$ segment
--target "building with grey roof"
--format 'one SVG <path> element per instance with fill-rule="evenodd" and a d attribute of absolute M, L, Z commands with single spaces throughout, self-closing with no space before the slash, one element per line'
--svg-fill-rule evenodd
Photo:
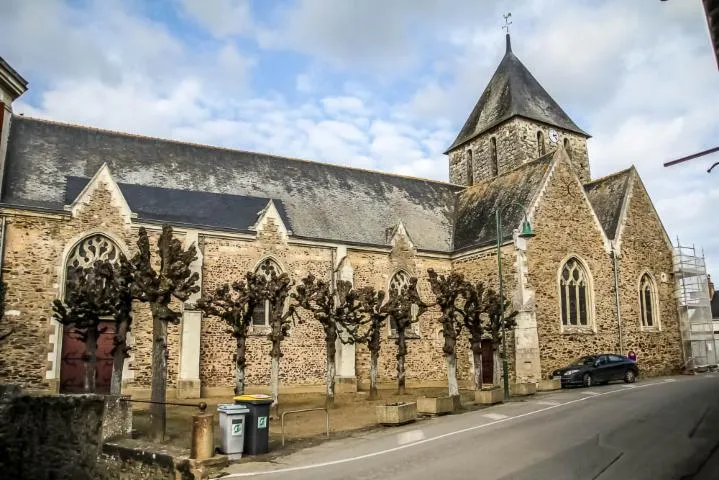
<path fill-rule="evenodd" d="M 591 179 L 587 142 L 590 136 L 575 123 L 514 54 L 508 35 L 505 55 L 448 151 L 449 183 L 264 154 L 127 134 L 20 116 L 12 113 L 12 104 L 29 83 L 0 59 L 0 178 L 0 202 L 3 278 L 8 286 L 5 309 L 8 325 L 23 332 L 0 346 L 0 378 L 33 389 L 71 392 L 82 382 L 73 363 L 81 346 L 52 317 L 51 300 L 65 296 L 67 265 L 85 265 L 118 252 L 132 255 L 140 226 L 156 236 L 161 225 L 170 224 L 185 245 L 196 244 L 199 254 L 192 267 L 200 276 L 201 292 L 180 306 L 183 321 L 169 333 L 169 386 L 180 398 L 226 394 L 234 385 L 233 340 L 218 319 L 204 316 L 193 306 L 198 297 L 253 270 L 286 272 L 296 282 L 310 273 L 331 282 L 340 279 L 386 291 L 418 276 L 420 295 L 432 305 L 426 274 L 428 267 L 444 273 L 455 271 L 490 288 L 498 288 L 497 251 L 503 256 L 505 292 L 518 313 L 515 328 L 508 333 L 509 374 L 513 383 L 557 387 L 551 372 L 578 356 L 593 353 L 636 351 L 644 374 L 670 373 L 683 363 L 674 289 L 670 241 L 635 168 L 598 179 Z M 311 390 L 324 383 L 323 333 L 320 326 L 308 318 L 294 326 L 283 346 L 283 386 Z M 407 364 L 408 385 L 445 384 L 445 370 L 437 308 L 431 308 L 413 326 Z M 126 392 L 148 391 L 152 330 L 147 309 L 137 306 L 131 353 L 122 373 Z M 261 387 L 269 383 L 266 333 L 269 304 L 254 317 L 248 348 L 247 383 Z M 337 376 L 343 388 L 362 389 L 369 383 L 368 352 L 360 346 L 337 343 Z M 498 383 L 495 343 L 487 339 L 480 366 L 465 351 L 456 356 L 460 383 Z M 393 382 L 395 330 L 388 326 L 378 369 L 381 384 Z M 537 236 L 527 240 L 518 233 L 529 221 Z M 109 386 L 109 372 L 99 369 L 99 388 Z M 504 227 L 497 233 L 497 212 Z"/>

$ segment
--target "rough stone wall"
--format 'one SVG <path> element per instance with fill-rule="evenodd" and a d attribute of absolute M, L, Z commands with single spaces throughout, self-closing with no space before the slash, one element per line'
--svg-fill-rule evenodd
<path fill-rule="evenodd" d="M 651 375 L 666 374 L 679 369 L 682 363 L 682 353 L 677 302 L 672 289 L 674 285 L 672 251 L 658 217 L 653 209 L 649 196 L 635 173 L 633 183 L 621 236 L 619 267 L 620 299 L 623 333 L 624 355 L 631 349 L 636 352 L 641 371 Z M 647 271 L 654 279 L 658 294 L 659 316 L 659 328 L 642 328 L 639 298 L 639 288 L 640 276 Z"/>
<path fill-rule="evenodd" d="M 4 478 L 23 479 L 97 479 L 96 460 L 102 448 L 102 422 L 104 401 L 102 396 L 35 396 L 23 395 L 6 400 L 0 407 L 0 469 Z"/>
<path fill-rule="evenodd" d="M 272 225 L 261 233 L 257 241 L 203 236 L 201 242 L 204 256 L 203 275 L 203 294 L 212 291 L 220 285 L 244 277 L 245 273 L 254 269 L 261 260 L 267 257 L 274 258 L 295 283 L 310 273 L 329 282 L 332 265 L 332 250 L 325 247 L 303 247 L 287 245 L 274 230 Z M 283 357 L 280 364 L 280 382 L 284 385 L 323 384 L 326 364 L 324 336 L 321 326 L 303 310 L 300 315 L 302 321 L 294 324 L 288 337 L 282 344 Z M 234 365 L 235 341 L 221 321 L 214 317 L 203 317 L 200 352 L 200 375 L 203 389 L 215 387 L 231 388 L 234 384 Z M 247 343 L 247 363 L 246 376 L 248 385 L 269 385 L 271 360 L 269 356 L 271 344 L 267 338 L 268 328 L 254 327 L 253 332 Z"/>
<path fill-rule="evenodd" d="M 582 355 L 600 352 L 615 352 L 618 348 L 618 331 L 615 313 L 613 274 L 611 260 L 603 242 L 603 235 L 580 186 L 567 163 L 560 159 L 554 169 L 532 220 L 536 236 L 528 242 L 527 254 L 528 266 L 528 282 L 535 291 L 535 307 L 538 328 L 542 378 L 547 378 L 554 369 L 564 366 L 571 360 Z M 593 321 L 594 329 L 562 328 L 558 285 L 559 269 L 570 255 L 574 255 L 584 263 L 593 281 Z"/>
<path fill-rule="evenodd" d="M 432 268 L 440 274 L 448 274 L 451 266 L 449 260 L 420 256 L 411 248 L 398 244 L 390 255 L 383 253 L 352 250 L 348 250 L 348 260 L 354 271 L 354 285 L 357 289 L 368 285 L 387 293 L 392 276 L 399 270 L 403 270 L 418 278 L 419 293 L 423 301 L 429 304 L 435 302 L 427 276 L 427 269 Z M 417 335 L 407 339 L 406 376 L 408 384 L 415 382 L 446 382 L 446 367 L 442 351 L 443 341 L 439 319 L 440 313 L 437 307 L 430 309 L 421 316 L 415 327 Z M 388 325 L 383 336 L 378 365 L 378 383 L 396 382 L 396 357 L 397 347 Z M 370 355 L 365 345 L 356 345 L 356 374 L 358 383 L 365 385 L 369 383 Z M 457 366 L 458 379 L 467 381 L 470 377 L 470 365 L 468 360 L 466 339 L 461 339 L 458 345 Z"/>
<path fill-rule="evenodd" d="M 576 133 L 518 117 L 516 117 L 486 132 L 449 153 L 450 171 L 450 182 L 461 185 L 469 185 L 467 162 L 470 158 L 469 151 L 472 150 L 473 167 L 473 184 L 492 177 L 494 168 L 491 153 L 491 139 L 496 138 L 498 171 L 500 175 L 540 156 L 537 139 L 537 131 L 542 131 L 544 139 L 546 153 L 550 153 L 563 143 L 566 138 L 569 142 L 569 154 L 583 183 L 590 180 L 590 170 L 586 143 L 586 139 Z M 559 135 L 558 143 L 552 144 L 549 140 L 549 129 L 554 129 Z"/>
<path fill-rule="evenodd" d="M 455 272 L 463 274 L 466 279 L 474 283 L 482 281 L 487 289 L 491 288 L 498 292 L 498 270 L 496 249 L 489 249 L 482 252 L 464 257 L 453 261 L 452 267 Z M 504 294 L 507 298 L 512 300 L 514 309 L 520 309 L 519 301 L 516 297 L 517 274 L 516 257 L 513 245 L 506 245 L 502 247 L 503 283 Z M 507 336 L 507 348 L 509 373 L 511 383 L 515 378 L 515 368 L 514 339 L 513 332 L 509 332 Z M 465 339 L 466 356 L 470 356 L 469 344 Z"/>
<path fill-rule="evenodd" d="M 6 320 L 8 328 L 13 327 L 18 333 L 11 335 L 0 347 L 0 380 L 19 384 L 29 389 L 56 390 L 59 386 L 59 378 L 46 380 L 46 374 L 53 366 L 51 358 L 60 358 L 52 339 L 62 335 L 62 329 L 52 318 L 52 301 L 60 295 L 64 266 L 63 253 L 89 232 L 106 233 L 120 241 L 120 247 L 133 255 L 136 250 L 137 230 L 127 223 L 106 184 L 101 183 L 74 217 L 14 211 L 5 214 L 7 224 L 3 276 L 8 286 L 6 298 Z M 147 387 L 150 383 L 152 317 L 148 305 L 136 303 L 134 308 L 132 333 L 135 343 L 131 352 L 130 367 L 136 377 L 134 387 Z M 168 330 L 169 343 L 168 384 L 172 388 L 176 383 L 178 363 L 179 328 L 172 324 Z M 149 235 L 153 254 L 159 232 L 151 231 Z"/>

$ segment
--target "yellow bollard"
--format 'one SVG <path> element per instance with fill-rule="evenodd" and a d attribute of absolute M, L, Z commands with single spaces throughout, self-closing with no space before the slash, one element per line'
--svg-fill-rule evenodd
<path fill-rule="evenodd" d="M 205 460 L 214 456 L 214 414 L 206 412 L 203 410 L 193 415 L 192 436 L 191 453 L 189 458 L 199 460 Z"/>

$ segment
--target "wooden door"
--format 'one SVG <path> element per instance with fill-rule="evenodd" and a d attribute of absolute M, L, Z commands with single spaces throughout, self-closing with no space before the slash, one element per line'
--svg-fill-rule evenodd
<path fill-rule="evenodd" d="M 482 340 L 482 384 L 492 384 L 494 381 L 494 363 L 492 347 L 490 340 Z"/>
<path fill-rule="evenodd" d="M 70 328 L 65 328 L 63 335 L 62 354 L 60 376 L 60 393 L 83 393 L 84 387 L 84 368 L 83 355 L 86 347 L 83 342 L 70 333 Z M 101 323 L 101 333 L 98 339 L 96 381 L 96 393 L 109 393 L 112 370 L 112 356 L 113 340 L 115 325 L 113 321 L 107 321 Z"/>

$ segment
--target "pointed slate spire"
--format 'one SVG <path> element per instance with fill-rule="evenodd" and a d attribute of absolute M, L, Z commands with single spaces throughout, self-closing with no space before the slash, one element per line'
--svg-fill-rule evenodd
<path fill-rule="evenodd" d="M 486 131 L 516 116 L 520 116 L 577 133 L 586 137 L 590 136 L 576 125 L 515 55 L 512 51 L 509 32 L 506 36 L 506 52 L 493 76 L 457 137 L 446 153 Z"/>

